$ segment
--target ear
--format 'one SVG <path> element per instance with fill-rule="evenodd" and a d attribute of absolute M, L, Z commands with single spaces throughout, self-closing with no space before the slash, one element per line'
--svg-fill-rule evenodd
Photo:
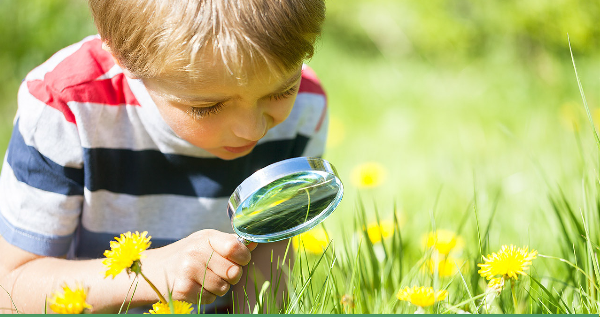
<path fill-rule="evenodd" d="M 139 79 L 139 77 L 130 72 L 127 68 L 122 65 L 118 58 L 117 59 L 108 45 L 107 45 L 105 41 L 102 41 L 102 49 L 111 54 L 112 57 L 115 63 L 123 70 L 123 74 L 128 77 L 132 79 Z"/>

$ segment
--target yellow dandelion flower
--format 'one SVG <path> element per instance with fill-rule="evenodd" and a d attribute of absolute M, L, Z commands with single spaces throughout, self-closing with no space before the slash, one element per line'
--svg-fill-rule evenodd
<path fill-rule="evenodd" d="M 329 243 L 330 240 L 326 232 L 321 227 L 317 227 L 303 233 L 292 238 L 292 244 L 296 251 L 300 249 L 300 248 L 304 248 L 307 252 L 315 254 L 321 254 L 325 249 Z"/>
<path fill-rule="evenodd" d="M 173 300 L 174 314 L 191 314 L 193 309 L 192 304 L 184 301 Z M 170 308 L 168 303 L 158 302 L 152 305 L 152 309 L 146 314 L 171 314 Z"/>
<path fill-rule="evenodd" d="M 50 305 L 50 309 L 55 312 L 61 314 L 80 314 L 87 310 L 91 310 L 92 306 L 86 302 L 87 294 L 87 290 L 80 285 L 78 285 L 73 290 L 65 283 L 62 287 L 62 293 L 57 291 L 53 293 L 51 297 L 47 300 Z"/>
<path fill-rule="evenodd" d="M 124 268 L 129 273 L 134 264 L 140 260 L 143 256 L 141 253 L 150 247 L 151 241 L 150 243 L 151 236 L 146 237 L 147 233 L 146 230 L 140 234 L 137 230 L 134 234 L 127 232 L 114 239 L 117 241 L 111 241 L 110 244 L 111 250 L 106 250 L 103 255 L 107 257 L 102 262 L 106 267 L 107 269 L 105 277 L 112 275 L 113 280 Z"/>
<path fill-rule="evenodd" d="M 430 259 L 425 263 L 425 267 L 430 274 L 434 274 L 437 269 L 437 274 L 441 277 L 449 277 L 454 275 L 458 272 L 458 268 L 460 268 L 464 263 L 464 261 L 450 257 L 445 258 L 436 260 L 434 259 Z"/>
<path fill-rule="evenodd" d="M 382 238 L 387 239 L 393 236 L 394 230 L 394 222 L 389 220 L 379 222 L 372 223 L 367 226 L 367 233 L 369 238 L 373 244 L 380 243 Z"/>
<path fill-rule="evenodd" d="M 353 296 L 346 294 L 342 296 L 341 301 L 340 301 L 343 307 L 347 309 L 351 309 L 355 308 L 355 303 L 353 297 Z"/>
<path fill-rule="evenodd" d="M 385 168 L 380 164 L 376 162 L 367 162 L 355 167 L 352 173 L 352 180 L 355 186 L 362 188 L 371 188 L 379 186 L 384 181 L 385 177 Z"/>
<path fill-rule="evenodd" d="M 425 243 L 426 248 L 435 248 L 440 254 L 444 255 L 448 255 L 452 251 L 461 249 L 464 245 L 464 240 L 453 232 L 448 230 L 437 230 L 434 232 L 429 232 L 425 238 Z"/>
<path fill-rule="evenodd" d="M 436 291 L 431 287 L 419 286 L 414 286 L 411 288 L 407 287 L 400 290 L 397 294 L 397 298 L 402 301 L 406 301 L 420 307 L 425 307 L 432 306 L 436 302 L 444 300 L 447 296 L 448 292 L 445 290 L 440 290 Z"/>
<path fill-rule="evenodd" d="M 485 263 L 477 265 L 481 268 L 478 273 L 489 280 L 495 277 L 502 277 L 506 279 L 511 278 L 518 279 L 518 274 L 526 275 L 525 271 L 532 264 L 532 260 L 537 257 L 537 250 L 528 251 L 528 247 L 518 248 L 512 245 L 509 246 L 503 245 L 498 253 L 492 253 L 492 255 L 484 256 L 483 259 Z"/>
<path fill-rule="evenodd" d="M 502 277 L 498 277 L 496 278 L 492 278 L 488 283 L 488 287 L 487 285 L 488 290 L 493 291 L 499 293 L 502 291 L 504 285 L 505 279 Z"/>

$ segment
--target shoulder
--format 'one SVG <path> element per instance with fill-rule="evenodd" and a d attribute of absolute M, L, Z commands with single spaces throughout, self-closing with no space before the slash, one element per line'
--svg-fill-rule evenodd
<path fill-rule="evenodd" d="M 59 91 L 71 86 L 91 81 L 101 76 L 109 71 L 115 64 L 110 55 L 101 48 L 101 39 L 97 36 L 89 36 L 77 43 L 73 44 L 58 51 L 53 56 L 30 72 L 24 80 L 28 82 L 37 81 L 42 81 L 48 86 Z"/>
<path fill-rule="evenodd" d="M 298 93 L 293 110 L 292 117 L 296 119 L 298 124 L 299 133 L 309 136 L 320 132 L 326 118 L 327 112 L 327 97 L 324 89 L 314 70 L 303 64 L 302 73 L 302 77 Z"/>
<path fill-rule="evenodd" d="M 313 94 L 320 95 L 326 98 L 326 94 L 314 70 L 307 65 L 303 65 L 302 70 L 302 76 L 298 94 Z"/>
<path fill-rule="evenodd" d="M 111 55 L 102 48 L 102 42 L 98 36 L 90 36 L 57 52 L 48 60 L 30 72 L 24 80 L 23 87 L 33 98 L 62 113 L 67 122 L 77 124 L 77 116 L 82 104 L 111 105 L 133 104 L 138 105 L 137 101 L 130 89 L 121 68 L 116 65 Z"/>

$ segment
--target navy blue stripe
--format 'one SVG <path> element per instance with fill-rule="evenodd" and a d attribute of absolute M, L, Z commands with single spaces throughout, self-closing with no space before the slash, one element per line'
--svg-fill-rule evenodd
<path fill-rule="evenodd" d="M 102 258 L 105 250 L 110 250 L 110 241 L 115 240 L 115 237 L 119 237 L 122 232 L 116 233 L 106 233 L 104 232 L 98 233 L 90 231 L 80 226 L 77 231 L 76 240 L 75 257 L 80 259 L 89 258 Z M 160 239 L 152 236 L 150 248 L 158 248 L 175 242 L 177 240 L 165 239 Z"/>
<path fill-rule="evenodd" d="M 61 166 L 42 154 L 35 148 L 26 144 L 18 128 L 18 120 L 15 125 L 7 151 L 7 159 L 8 163 L 12 169 L 17 180 L 27 184 L 32 187 L 47 191 L 65 195 L 83 195 L 83 170 L 75 168 Z M 60 142 L 60 140 L 55 141 Z"/>
<path fill-rule="evenodd" d="M 135 195 L 170 194 L 198 197 L 228 197 L 244 179 L 259 169 L 278 161 L 293 157 L 301 156 L 309 140 L 307 137 L 299 135 L 294 139 L 268 142 L 258 145 L 249 155 L 233 160 L 228 161 L 215 158 L 201 158 L 171 154 L 165 154 L 155 150 L 131 151 L 133 150 L 97 148 L 84 149 L 85 187 L 91 191 L 106 190 L 116 193 Z"/>
<path fill-rule="evenodd" d="M 57 257 L 66 255 L 70 247 L 73 235 L 63 236 L 48 236 L 15 227 L 6 220 L 0 212 L 0 234 L 4 240 L 11 244 L 24 250 L 36 254 L 46 256 L 53 256 Z"/>

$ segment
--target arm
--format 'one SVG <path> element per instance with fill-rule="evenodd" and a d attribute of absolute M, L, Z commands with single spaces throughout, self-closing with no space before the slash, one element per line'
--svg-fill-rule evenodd
<path fill-rule="evenodd" d="M 20 313 L 42 313 L 44 309 L 44 301 L 65 282 L 72 286 L 78 281 L 89 288 L 87 302 L 92 305 L 94 313 L 115 313 L 126 298 L 128 290 L 134 279 L 134 274 L 128 276 L 123 272 L 114 279 L 104 278 L 105 269 L 101 259 L 78 261 L 39 256 L 22 250 L 7 243 L 4 239 L 0 238 L 0 252 L 3 256 L 0 260 L 0 285 L 9 292 L 14 302 L 14 306 L 6 292 L 0 293 L 0 307 L 6 312 L 6 308 L 17 308 Z M 256 242 L 247 247 L 238 242 L 236 236 L 212 230 L 202 230 L 168 246 L 146 251 L 146 258 L 142 259 L 142 271 L 153 282 L 163 295 L 167 295 L 167 285 L 171 286 L 174 299 L 187 301 L 193 304 L 197 304 L 197 295 L 202 288 L 202 281 L 205 280 L 202 303 L 214 302 L 215 295 L 223 296 L 232 284 L 238 283 L 242 273 L 241 265 L 247 264 L 250 260 L 250 251 L 256 247 Z M 138 287 L 132 302 L 132 306 L 154 303 L 158 301 L 158 297 L 144 280 L 140 280 Z M 204 271 L 209 258 L 208 269 L 204 280 Z"/>

